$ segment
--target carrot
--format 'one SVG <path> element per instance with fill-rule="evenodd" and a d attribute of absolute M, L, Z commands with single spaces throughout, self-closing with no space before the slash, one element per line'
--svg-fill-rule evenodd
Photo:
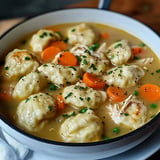
<path fill-rule="evenodd" d="M 156 85 L 152 84 L 146 84 L 142 85 L 139 89 L 140 95 L 145 99 L 151 102 L 154 102 L 160 100 L 160 87 Z"/>
<path fill-rule="evenodd" d="M 85 84 L 89 87 L 96 89 L 103 89 L 104 88 L 106 83 L 99 78 L 94 75 L 90 73 L 86 72 L 85 74 L 84 72 L 83 78 L 84 79 L 82 79 Z"/>
<path fill-rule="evenodd" d="M 60 48 L 53 46 L 51 46 L 43 50 L 42 54 L 41 52 L 41 57 L 43 61 L 48 61 L 53 60 L 57 53 L 58 53 L 62 50 Z"/>
<path fill-rule="evenodd" d="M 139 47 L 133 47 L 131 50 L 132 54 L 134 55 L 141 54 L 143 52 L 143 48 Z"/>
<path fill-rule="evenodd" d="M 64 109 L 65 107 L 65 105 L 64 100 L 62 95 L 57 95 L 57 101 L 58 109 Z"/>
<path fill-rule="evenodd" d="M 78 66 L 78 58 L 77 60 L 76 56 L 74 56 L 71 52 L 67 51 L 65 52 L 61 52 L 63 53 L 59 55 L 61 56 L 56 60 L 58 60 L 58 64 L 60 64 L 64 66 Z"/>
<path fill-rule="evenodd" d="M 67 44 L 63 41 L 56 41 L 52 43 L 51 46 L 57 47 L 61 49 L 62 50 L 68 49 L 67 48 Z"/>
<path fill-rule="evenodd" d="M 8 94 L 3 92 L 0 92 L 0 99 L 3 100 L 7 101 L 11 100 L 11 95 Z"/>
<path fill-rule="evenodd" d="M 101 32 L 101 34 L 100 34 L 103 39 L 108 39 L 109 38 L 109 34 L 105 32 Z"/>
<path fill-rule="evenodd" d="M 117 87 L 108 87 L 107 92 L 108 98 L 109 96 L 110 101 L 115 102 L 120 102 L 126 99 L 127 98 L 126 91 L 124 89 Z"/>

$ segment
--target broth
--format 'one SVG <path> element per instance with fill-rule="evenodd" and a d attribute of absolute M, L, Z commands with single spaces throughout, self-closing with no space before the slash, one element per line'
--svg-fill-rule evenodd
<path fill-rule="evenodd" d="M 127 94 L 127 96 L 132 95 L 136 96 L 137 99 L 143 102 L 147 109 L 147 113 L 146 118 L 144 124 L 151 120 L 151 119 L 159 113 L 160 109 L 160 99 L 154 102 L 149 101 L 145 99 L 141 96 L 139 92 L 139 88 L 143 85 L 148 83 L 160 86 L 160 64 L 159 59 L 156 55 L 151 49 L 135 36 L 133 36 L 128 33 L 124 31 L 101 24 L 91 23 L 87 23 L 96 34 L 96 39 L 97 37 L 96 43 L 101 44 L 106 41 L 107 45 L 107 48 L 112 44 L 121 40 L 126 40 L 129 42 L 129 46 L 137 46 L 141 47 L 144 51 L 144 53 L 135 55 L 128 61 L 124 64 L 132 64 L 132 61 L 144 58 L 150 57 L 154 57 L 154 62 L 144 67 L 145 75 L 138 81 L 136 85 L 129 87 L 124 88 Z M 65 120 L 64 114 L 76 112 L 77 113 L 81 108 L 77 109 L 68 103 L 65 108 L 56 112 L 56 116 L 52 118 L 46 119 L 37 123 L 38 129 L 36 130 L 29 130 L 19 123 L 17 115 L 17 108 L 19 104 L 23 99 L 15 99 L 9 100 L 3 96 L 1 96 L 3 104 L 0 108 L 2 114 L 6 116 L 13 124 L 25 131 L 36 136 L 51 140 L 58 141 L 64 141 L 61 136 L 59 132 L 60 128 L 62 124 Z M 115 123 L 115 122 L 111 116 L 109 111 L 106 106 L 110 103 L 113 104 L 117 104 L 117 102 L 112 102 L 107 98 L 104 102 L 99 104 L 98 108 L 93 109 L 95 113 L 102 121 L 104 126 L 102 135 L 100 140 L 114 138 L 125 134 L 135 130 L 131 127 L 127 126 L 123 124 L 119 124 Z M 1 84 L 0 82 L 1 88 L 1 93 L 6 93 L 12 96 L 18 78 L 15 80 L 5 80 L 2 72 Z M 67 34 L 67 30 L 71 27 L 78 25 L 80 23 L 72 23 L 70 24 L 61 24 L 59 25 L 46 27 L 46 29 L 58 32 L 63 36 L 63 40 L 67 40 L 68 35 Z M 32 46 L 31 48 L 30 43 L 32 37 L 36 32 L 27 35 L 17 42 L 11 50 L 15 48 L 22 49 L 26 49 L 33 52 Z M 49 82 L 46 87 L 45 87 L 38 92 L 48 93 L 54 98 L 59 94 L 63 93 L 63 87 L 59 89 L 50 89 L 49 86 L 51 83 Z M 42 65 L 49 62 L 40 61 L 40 52 L 36 52 L 36 57 Z M 69 49 L 74 46 L 66 41 L 67 49 Z M 116 66 L 110 63 L 109 67 L 106 71 Z M 107 87 L 114 85 L 109 85 L 104 88 L 99 90 L 106 92 Z M 101 33 L 107 33 L 106 37 L 101 36 Z M 40 127 L 40 123 L 43 123 L 42 127 Z M 2 67 L 2 70 L 8 69 Z M 65 87 L 70 85 L 68 83 Z M 72 83 L 73 86 L 76 83 Z M 129 114 L 125 116 L 130 116 Z"/>

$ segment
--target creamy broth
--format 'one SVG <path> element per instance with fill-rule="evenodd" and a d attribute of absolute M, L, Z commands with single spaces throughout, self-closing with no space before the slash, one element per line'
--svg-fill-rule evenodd
<path fill-rule="evenodd" d="M 146 119 L 144 124 L 149 121 L 160 112 L 160 100 L 153 102 L 147 100 L 142 97 L 139 92 L 139 87 L 145 84 L 150 83 L 155 85 L 160 86 L 160 64 L 159 59 L 156 55 L 150 48 L 149 46 L 145 45 L 142 41 L 137 38 L 122 30 L 117 29 L 101 24 L 91 23 L 87 23 L 96 34 L 97 39 L 95 44 L 101 44 L 106 41 L 108 48 L 112 44 L 120 40 L 126 40 L 129 42 L 129 46 L 138 46 L 144 49 L 144 53 L 142 53 L 135 55 L 127 62 L 124 64 L 131 64 L 132 61 L 148 57 L 153 57 L 154 61 L 150 64 L 144 67 L 145 76 L 140 79 L 135 86 L 124 88 L 127 94 L 127 96 L 131 95 L 135 95 L 138 100 L 142 101 L 147 108 L 147 112 Z M 6 116 L 12 123 L 23 130 L 36 136 L 51 140 L 58 141 L 64 141 L 59 133 L 60 128 L 62 124 L 67 118 L 62 115 L 67 113 L 71 113 L 75 112 L 77 115 L 80 109 L 73 108 L 71 104 L 66 104 L 66 107 L 62 110 L 57 110 L 55 117 L 41 121 L 36 125 L 40 125 L 40 123 L 43 123 L 43 126 L 38 128 L 37 130 L 31 131 L 19 124 L 17 114 L 17 107 L 21 100 L 12 98 L 11 102 L 7 98 L 2 100 L 4 104 L 0 108 L 2 114 Z M 113 138 L 123 135 L 130 132 L 135 129 L 129 127 L 122 124 L 116 124 L 109 114 L 109 111 L 106 106 L 110 103 L 117 104 L 112 102 L 108 98 L 101 104 L 99 104 L 99 108 L 93 109 L 96 115 L 102 120 L 103 124 L 103 132 L 101 136 L 101 140 Z M 46 27 L 46 29 L 58 32 L 62 35 L 64 41 L 68 37 L 67 30 L 72 27 L 77 25 L 81 23 L 72 23 L 70 24 L 61 24 L 59 25 Z M 11 50 L 15 48 L 20 49 L 26 49 L 33 52 L 30 43 L 32 37 L 34 33 L 27 35 L 17 42 Z M 17 80 L 5 80 L 2 73 L 1 84 L 0 82 L 1 88 L 2 93 L 12 94 Z M 49 89 L 50 84 L 46 84 L 48 85 L 40 91 L 46 93 L 47 93 L 54 98 L 59 94 L 63 92 L 63 88 L 57 89 Z M 107 33 L 109 37 L 105 38 L 101 37 L 100 33 Z M 66 41 L 67 49 L 70 49 L 74 45 L 68 44 Z M 109 65 L 109 69 L 115 67 L 115 66 L 110 63 Z M 105 92 L 108 86 L 107 85 L 104 89 L 99 89 Z M 40 59 L 39 53 L 36 53 L 37 59 Z M 40 61 L 40 63 L 44 64 L 47 62 Z M 125 116 L 130 116 L 129 114 Z M 0 97 L 3 98 L 3 96 Z"/>

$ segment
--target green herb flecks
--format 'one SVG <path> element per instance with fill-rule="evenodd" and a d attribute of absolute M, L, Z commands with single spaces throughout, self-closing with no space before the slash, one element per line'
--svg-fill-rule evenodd
<path fill-rule="evenodd" d="M 66 118 L 69 118 L 76 115 L 76 114 L 77 113 L 73 112 L 70 114 L 63 114 L 62 116 Z"/>
<path fill-rule="evenodd" d="M 94 44 L 89 47 L 90 50 L 95 51 L 98 47 L 99 49 L 99 44 L 97 43 L 98 44 Z"/>
<path fill-rule="evenodd" d="M 120 132 L 120 129 L 117 127 L 116 127 L 112 129 L 112 133 L 113 132 L 117 134 L 121 133 Z"/>
<path fill-rule="evenodd" d="M 49 90 L 54 91 L 55 91 L 59 88 L 54 84 L 50 84 L 49 89 Z"/>
<path fill-rule="evenodd" d="M 79 110 L 79 113 L 83 113 L 87 112 L 88 108 L 83 108 Z"/>
<path fill-rule="evenodd" d="M 66 96 L 64 98 L 66 99 L 74 94 L 71 92 Z"/>
<path fill-rule="evenodd" d="M 157 104 L 150 104 L 150 107 L 154 109 L 157 108 Z"/>

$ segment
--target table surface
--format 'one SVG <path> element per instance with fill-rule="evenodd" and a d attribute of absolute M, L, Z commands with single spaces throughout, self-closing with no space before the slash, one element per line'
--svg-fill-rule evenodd
<path fill-rule="evenodd" d="M 160 1 L 156 0 L 136 0 L 132 1 L 124 0 L 112 0 L 109 7 L 109 10 L 124 14 L 136 19 L 147 25 L 160 35 Z M 25 15 L 24 13 L 22 14 L 19 13 L 19 15 L 9 17 L 6 18 L 8 19 L 1 19 L 0 22 L 0 35 L 1 35 L 10 28 L 16 24 L 24 20 L 28 15 L 28 14 Z M 82 7 L 93 8 L 97 8 L 98 6 L 99 0 L 80 0 L 71 3 L 64 7 L 62 8 L 77 8 Z M 159 151 L 153 155 L 149 158 L 146 160 L 159 160 L 160 158 L 160 151 Z M 57 0 L 57 3 L 61 1 Z M 31 15 L 29 16 L 34 16 L 32 15 Z M 0 13 L 1 15 L 1 11 Z"/>

